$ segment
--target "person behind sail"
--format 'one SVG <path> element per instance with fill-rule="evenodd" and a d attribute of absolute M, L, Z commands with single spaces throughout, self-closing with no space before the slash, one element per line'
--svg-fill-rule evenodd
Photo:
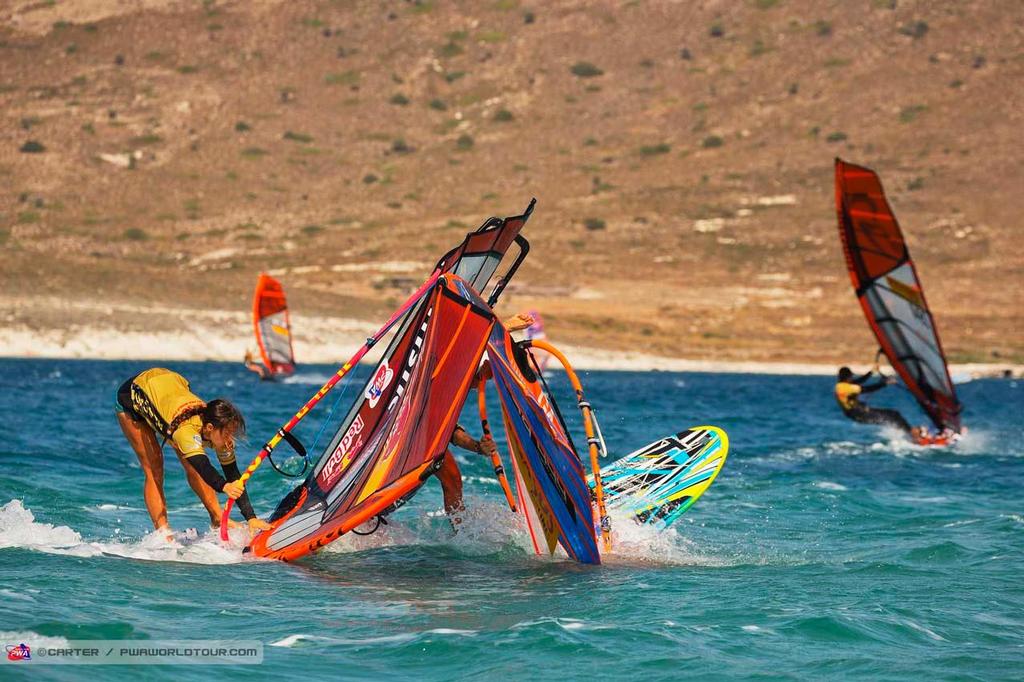
<path fill-rule="evenodd" d="M 912 436 L 914 431 L 909 424 L 897 410 L 871 407 L 861 402 L 859 396 L 879 390 L 895 382 L 894 378 L 887 378 L 880 375 L 877 362 L 872 370 L 861 376 L 855 376 L 850 368 L 845 366 L 839 369 L 835 389 L 835 396 L 845 416 L 852 420 L 863 423 L 893 426 Z M 864 385 L 874 374 L 879 374 L 879 381 L 873 384 Z"/>
<path fill-rule="evenodd" d="M 445 510 L 454 529 L 462 522 L 460 514 L 466 510 L 464 503 L 461 471 L 451 451 L 446 449 L 441 465 L 436 474 L 441 484 Z M 492 438 L 488 434 L 479 440 L 474 439 L 461 425 L 457 424 L 450 443 L 463 449 L 490 457 L 496 452 L 496 446 Z"/>
<path fill-rule="evenodd" d="M 446 450 L 436 475 L 441 484 L 445 510 L 453 527 L 457 529 L 462 520 L 459 515 L 465 511 L 463 496 L 462 476 L 458 464 L 450 450 Z M 463 449 L 490 457 L 496 453 L 496 446 L 491 435 L 486 435 L 479 440 L 474 439 L 461 424 L 457 424 L 450 443 Z M 534 318 L 530 313 L 513 315 L 502 323 L 508 331 L 519 331 L 528 327 L 534 323 Z"/>
<path fill-rule="evenodd" d="M 269 528 L 269 524 L 257 517 L 242 485 L 234 447 L 235 438 L 245 436 L 245 421 L 238 409 L 226 399 L 216 399 L 206 403 L 190 392 L 189 382 L 181 375 L 164 368 L 152 368 L 128 379 L 117 390 L 115 407 L 121 429 L 135 452 L 145 475 L 144 500 L 156 530 L 169 530 L 165 497 L 163 489 L 164 467 L 162 444 L 158 442 L 157 435 L 170 442 L 184 467 L 189 484 L 210 515 L 211 526 L 218 527 L 222 511 L 214 491 L 222 492 L 235 499 L 252 533 Z M 227 480 L 215 471 L 204 450 L 207 445 L 214 449 Z"/>
<path fill-rule="evenodd" d="M 254 356 L 251 350 L 247 348 L 245 354 L 244 359 L 245 367 L 249 370 L 255 372 L 261 380 L 273 379 L 272 374 L 268 371 L 264 364 L 255 361 Z"/>

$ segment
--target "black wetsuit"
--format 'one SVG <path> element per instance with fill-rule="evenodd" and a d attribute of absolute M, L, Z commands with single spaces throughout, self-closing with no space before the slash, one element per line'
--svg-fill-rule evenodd
<path fill-rule="evenodd" d="M 874 372 L 869 372 L 859 377 L 851 377 L 848 381 L 838 382 L 835 389 L 836 397 L 846 417 L 858 422 L 897 427 L 910 436 L 912 428 L 899 412 L 893 409 L 877 408 L 871 407 L 860 402 L 857 397 L 861 394 L 874 392 L 886 386 L 886 382 L 883 378 L 876 384 L 864 385 Z"/>

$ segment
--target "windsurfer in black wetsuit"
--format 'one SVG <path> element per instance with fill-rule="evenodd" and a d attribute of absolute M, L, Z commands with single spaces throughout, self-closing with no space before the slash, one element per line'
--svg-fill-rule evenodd
<path fill-rule="evenodd" d="M 894 378 L 881 377 L 877 363 L 872 370 L 860 376 L 855 376 L 850 368 L 844 366 L 839 369 L 835 389 L 835 396 L 845 416 L 857 422 L 897 427 L 911 437 L 915 436 L 914 430 L 899 412 L 893 409 L 875 408 L 860 402 L 858 396 L 879 390 L 895 382 Z M 864 385 L 874 374 L 879 374 L 878 383 Z"/>

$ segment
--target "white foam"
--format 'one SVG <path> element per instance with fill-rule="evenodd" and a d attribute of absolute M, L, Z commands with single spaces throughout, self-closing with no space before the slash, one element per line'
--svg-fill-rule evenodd
<path fill-rule="evenodd" d="M 721 559 L 700 553 L 693 542 L 684 537 L 680 532 L 682 520 L 667 528 L 661 528 L 655 525 L 637 523 L 629 512 L 622 510 L 609 510 L 612 529 L 612 551 L 603 554 L 602 561 L 611 564 L 633 564 L 637 562 L 678 565 L 721 566 L 727 565 Z"/>
<path fill-rule="evenodd" d="M 31 510 L 24 507 L 21 500 L 12 500 L 0 508 L 0 548 L 26 548 L 47 553 L 80 557 L 108 556 L 153 561 L 171 561 L 204 564 L 228 564 L 242 561 L 241 547 L 245 541 L 239 537 L 240 530 L 235 530 L 230 545 L 221 544 L 217 532 L 211 531 L 194 543 L 184 546 L 176 542 L 168 542 L 165 533 L 153 531 L 137 542 L 125 541 L 85 541 L 79 533 L 68 527 L 37 522 Z"/>
<path fill-rule="evenodd" d="M 16 499 L 10 501 L 0 508 L 0 548 L 17 547 L 25 547 L 42 549 L 73 546 L 82 543 L 81 536 L 69 527 L 36 522 L 31 511 L 24 507 L 22 501 Z"/>
<path fill-rule="evenodd" d="M 322 386 L 334 376 L 332 374 L 310 373 L 298 372 L 281 380 L 281 383 L 286 384 L 311 385 L 317 385 Z"/>
<path fill-rule="evenodd" d="M 69 646 L 69 642 L 66 638 L 41 635 L 30 631 L 8 631 L 4 632 L 0 632 L 0 642 L 11 644 L 19 644 L 23 643 L 27 645 L 31 648 L 39 647 L 52 648 L 60 648 Z"/>
<path fill-rule="evenodd" d="M 26 594 L 22 591 L 18 591 L 9 589 L 0 589 L 0 595 L 5 600 L 30 601 L 36 601 L 35 598 L 28 594 Z"/>
<path fill-rule="evenodd" d="M 325 637 L 305 634 L 293 634 L 287 636 L 280 640 L 270 643 L 269 646 L 291 648 L 304 641 L 330 641 L 330 639 Z"/>
<path fill-rule="evenodd" d="M 827 481 L 818 481 L 813 484 L 816 488 L 824 490 L 835 491 L 847 491 L 848 488 L 838 483 Z"/>

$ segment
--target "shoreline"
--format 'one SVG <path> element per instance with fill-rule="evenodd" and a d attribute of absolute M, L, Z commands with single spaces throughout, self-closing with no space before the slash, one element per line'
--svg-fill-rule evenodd
<path fill-rule="evenodd" d="M 192 314 L 188 323 L 182 322 L 174 330 L 148 331 L 96 325 L 74 325 L 66 329 L 31 329 L 26 324 L 0 328 L 0 358 L 19 359 L 66 359 L 241 362 L 246 348 L 255 346 L 249 317 L 242 313 L 218 311 L 199 316 Z M 579 370 L 697 372 L 784 375 L 831 376 L 837 370 L 834 363 L 688 359 L 561 344 L 560 348 Z M 294 316 L 292 328 L 304 330 L 294 338 L 295 356 L 300 363 L 341 365 L 378 329 L 371 323 L 357 319 Z M 954 381 L 988 377 L 1024 377 L 1024 364 L 966 363 L 949 366 Z"/>

